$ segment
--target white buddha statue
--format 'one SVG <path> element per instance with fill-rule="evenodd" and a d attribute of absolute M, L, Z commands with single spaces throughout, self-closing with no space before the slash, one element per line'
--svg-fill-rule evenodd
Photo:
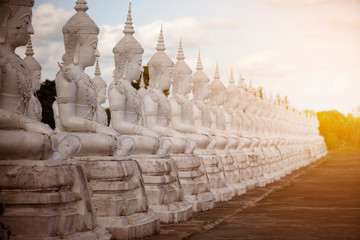
<path fill-rule="evenodd" d="M 7 206 L 7 211 L 0 217 L 0 221 L 4 221 L 11 229 L 11 236 L 17 239 L 51 239 L 56 238 L 79 239 L 110 239 L 110 235 L 97 222 L 95 209 L 90 199 L 91 190 L 87 184 L 88 176 L 84 168 L 73 159 L 74 155 L 79 151 L 80 145 L 78 138 L 67 134 L 57 134 L 46 124 L 39 122 L 40 108 L 33 112 L 28 109 L 35 102 L 35 107 L 39 107 L 33 92 L 39 85 L 33 87 L 33 79 L 39 80 L 40 67 L 36 63 L 29 52 L 25 61 L 15 54 L 15 48 L 26 45 L 34 31 L 32 24 L 32 12 L 33 0 L 13 0 L 0 3 L 0 16 L 1 20 L 0 31 L 0 110 L 1 114 L 0 121 L 0 170 L 0 201 Z"/>
<path fill-rule="evenodd" d="M 189 140 L 186 135 L 173 129 L 171 126 L 171 109 L 168 100 L 163 91 L 170 89 L 172 79 L 173 67 L 174 65 L 170 58 L 166 55 L 162 29 L 161 27 L 160 35 L 156 49 L 157 51 L 151 58 L 148 63 L 149 73 L 149 86 L 146 93 L 143 98 L 146 123 L 149 128 L 164 138 L 171 142 L 171 147 L 169 153 L 172 158 L 178 158 L 179 154 L 184 160 L 184 164 L 188 165 L 190 162 L 190 167 L 194 167 L 191 161 L 193 157 L 192 153 L 196 145 L 194 142 Z M 179 214 L 174 214 L 175 218 L 171 222 L 185 221 L 192 216 L 192 206 L 183 199 L 183 189 L 173 201 L 173 205 L 178 203 L 182 205 L 179 209 Z M 171 168 L 176 168 L 176 172 L 179 174 L 175 161 Z M 181 184 L 179 187 L 182 188 Z"/>
<path fill-rule="evenodd" d="M 246 193 L 246 185 L 242 183 L 239 175 L 238 158 L 236 150 L 239 143 L 238 136 L 232 131 L 226 131 L 227 129 L 226 112 L 223 107 L 225 98 L 226 89 L 224 85 L 220 80 L 220 76 L 218 67 L 217 63 L 214 76 L 214 80 L 210 85 L 210 100 L 208 104 L 211 110 L 212 120 L 212 128 L 215 129 L 217 135 L 217 139 L 221 139 L 226 143 L 225 147 L 216 148 L 216 152 L 219 157 L 224 173 L 225 178 L 227 185 L 233 189 L 233 195 L 239 195 Z"/>
<path fill-rule="evenodd" d="M 31 118 L 38 121 L 41 121 L 42 117 L 42 109 L 41 104 L 37 97 L 36 96 L 36 92 L 40 89 L 41 71 L 41 66 L 34 57 L 33 58 L 34 52 L 32 46 L 31 38 L 29 38 L 29 39 L 26 50 L 26 56 L 23 60 L 27 65 L 30 71 L 32 78 L 32 95 L 26 110 L 27 115 Z"/>
<path fill-rule="evenodd" d="M 193 123 L 192 104 L 187 95 L 191 92 L 191 77 L 192 71 L 185 61 L 181 40 L 180 40 L 177 61 L 174 66 L 173 76 L 174 82 L 173 81 L 172 95 L 169 100 L 172 115 L 171 122 L 174 129 L 185 134 L 190 139 L 197 143 L 194 152 L 198 157 L 190 157 L 184 158 L 183 153 L 174 158 L 177 163 L 181 182 L 184 193 L 185 199 L 189 202 L 193 204 L 193 211 L 203 211 L 215 207 L 215 198 L 211 192 L 209 192 L 209 183 L 205 175 L 205 173 L 201 163 L 201 155 L 208 150 L 213 151 L 214 144 L 210 144 L 211 136 L 206 132 L 195 127 Z"/>
<path fill-rule="evenodd" d="M 84 71 L 86 67 L 94 65 L 99 53 L 97 48 L 99 29 L 93 21 L 86 13 L 87 8 L 86 1 L 77 1 L 75 8 L 77 12 L 73 17 L 69 19 L 63 28 L 65 51 L 63 58 L 63 63 L 59 64 L 60 70 L 55 78 L 57 96 L 56 100 L 58 107 L 59 120 L 57 123 L 61 125 L 58 128 L 76 135 L 81 141 L 81 148 L 79 156 L 98 156 L 121 155 L 126 155 L 130 153 L 133 147 L 133 143 L 131 139 L 126 138 L 122 140 L 118 133 L 111 128 L 99 122 L 96 116 L 98 106 L 98 99 L 96 87 L 92 80 Z"/>
<path fill-rule="evenodd" d="M 106 94 L 107 86 L 106 82 L 102 79 L 100 70 L 99 65 L 99 59 L 97 59 L 96 64 L 95 73 L 95 77 L 93 78 L 93 82 L 95 85 L 97 89 L 97 94 L 98 96 L 97 101 L 98 105 L 96 114 L 96 118 L 98 122 L 104 125 L 108 125 L 108 119 L 107 114 L 105 110 L 101 105 L 102 103 L 103 105 L 106 101 Z"/>
<path fill-rule="evenodd" d="M 139 42 L 133 37 L 134 31 L 132 24 L 131 10 L 129 9 L 128 15 L 124 31 L 125 36 L 117 43 L 113 50 L 115 63 L 114 75 L 114 79 L 109 88 L 110 111 L 112 116 L 111 123 L 111 127 L 122 134 L 132 138 L 135 144 L 131 157 L 137 161 L 142 169 L 142 174 L 144 181 L 146 193 L 148 197 L 149 207 L 157 214 L 161 221 L 166 222 L 174 222 L 186 220 L 188 209 L 182 205 L 182 194 L 178 179 L 175 163 L 169 157 L 168 152 L 171 146 L 171 141 L 162 137 L 155 131 L 147 127 L 145 119 L 143 101 L 141 96 L 131 84 L 131 82 L 138 79 L 142 70 L 142 55 L 144 51 Z M 172 208 L 176 203 L 180 203 L 178 208 L 176 207 Z"/>
<path fill-rule="evenodd" d="M 203 69 L 199 51 L 197 65 L 197 71 L 193 75 L 191 79 L 193 83 L 193 101 L 192 99 L 193 107 L 193 112 L 194 126 L 198 129 L 205 132 L 211 136 L 212 146 L 220 146 L 220 145 L 224 148 L 226 144 L 223 140 L 226 138 L 220 139 L 216 132 L 212 127 L 211 111 L 205 103 L 205 102 L 209 97 L 209 79 L 202 70 Z M 206 154 L 199 155 L 204 165 L 205 171 L 209 180 L 210 184 L 210 188 L 215 197 L 217 202 L 222 201 L 227 201 L 231 199 L 233 195 L 233 190 L 229 188 L 226 184 L 225 178 L 223 172 L 221 162 L 215 151 L 211 152 L 209 148 Z"/>
<path fill-rule="evenodd" d="M 242 134 L 240 130 L 241 123 L 241 119 L 238 113 L 239 102 L 238 98 L 240 97 L 240 89 L 234 84 L 235 82 L 232 69 L 231 70 L 229 85 L 226 89 L 224 106 L 224 110 L 226 127 L 226 132 L 230 132 L 237 135 L 238 145 L 236 149 L 231 151 L 235 151 L 237 161 L 239 169 L 239 175 L 241 182 L 245 184 L 247 189 L 253 189 L 254 185 L 251 179 L 251 170 L 249 165 L 250 163 L 248 158 L 243 149 L 246 141 L 243 139 Z"/>

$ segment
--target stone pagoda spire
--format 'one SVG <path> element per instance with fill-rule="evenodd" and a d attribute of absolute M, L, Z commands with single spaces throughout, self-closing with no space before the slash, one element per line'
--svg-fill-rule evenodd
<path fill-rule="evenodd" d="M 77 0 L 76 4 L 74 8 L 77 12 L 86 12 L 88 9 L 87 2 L 84 0 Z"/>
<path fill-rule="evenodd" d="M 164 42 L 163 33 L 163 27 L 161 24 L 161 28 L 159 37 L 156 49 L 158 51 L 164 51 L 166 50 Z"/>
<path fill-rule="evenodd" d="M 197 63 L 196 70 L 200 70 L 198 71 L 203 70 L 202 61 L 201 63 L 200 49 L 198 52 L 198 58 Z"/>
<path fill-rule="evenodd" d="M 28 43 L 27 43 L 25 55 L 29 57 L 32 57 L 34 54 L 32 43 L 31 37 L 29 37 Z"/>
<path fill-rule="evenodd" d="M 132 20 L 131 11 L 131 3 L 130 1 L 129 6 L 127 18 L 123 32 L 126 35 L 133 35 L 135 33 Z"/>
<path fill-rule="evenodd" d="M 216 68 L 214 75 L 214 80 L 219 80 L 220 78 L 220 76 L 218 67 L 218 63 L 217 61 Z"/>
<path fill-rule="evenodd" d="M 96 66 L 94 75 L 96 76 L 100 76 L 101 74 L 99 66 L 99 60 L 97 57 L 96 62 Z"/>
<path fill-rule="evenodd" d="M 146 88 L 144 87 L 146 87 L 143 75 L 143 71 L 141 74 L 140 84 L 140 88 L 138 90 L 139 95 L 143 98 L 146 94 L 147 92 Z"/>
<path fill-rule="evenodd" d="M 233 74 L 233 70 L 231 67 L 231 70 L 229 82 L 229 86 L 232 86 L 233 87 L 235 82 Z"/>
<path fill-rule="evenodd" d="M 179 61 L 183 61 L 185 58 L 182 45 L 182 41 L 180 37 L 180 39 L 178 52 L 177 59 Z"/>

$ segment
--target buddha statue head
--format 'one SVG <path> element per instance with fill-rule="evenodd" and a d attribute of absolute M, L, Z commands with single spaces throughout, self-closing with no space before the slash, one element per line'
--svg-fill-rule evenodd
<path fill-rule="evenodd" d="M 224 85 L 220 80 L 220 76 L 218 66 L 218 62 L 216 65 L 216 68 L 214 76 L 214 81 L 210 84 L 210 88 L 211 92 L 210 95 L 210 99 L 213 105 L 220 106 L 224 104 L 224 99 L 226 89 Z"/>
<path fill-rule="evenodd" d="M 32 79 L 32 90 L 33 92 L 37 92 L 40 88 L 41 72 L 42 67 L 41 66 L 35 58 L 33 57 L 34 53 L 32 46 L 31 38 L 29 38 L 25 54 L 26 56 L 23 60 L 27 65 L 31 73 Z"/>
<path fill-rule="evenodd" d="M 105 81 L 101 78 L 101 74 L 99 66 L 99 60 L 97 59 L 96 61 L 95 76 L 93 79 L 93 82 L 96 86 L 98 98 L 98 103 L 99 105 L 105 103 L 106 99 L 106 93 L 107 85 Z"/>
<path fill-rule="evenodd" d="M 240 89 L 234 85 L 235 82 L 233 74 L 233 70 L 231 69 L 230 79 L 229 81 L 229 85 L 226 89 L 225 98 L 225 106 L 234 110 L 239 106 L 239 100 L 238 100 L 240 93 Z"/>
<path fill-rule="evenodd" d="M 175 94 L 179 93 L 185 95 L 189 94 L 191 91 L 192 84 L 191 79 L 192 70 L 191 69 L 186 63 L 184 60 L 185 58 L 183 51 L 181 39 L 180 40 L 178 53 L 177 60 L 179 60 L 175 63 L 174 68 L 173 76 L 174 80 L 173 85 L 173 93 Z"/>
<path fill-rule="evenodd" d="M 138 41 L 133 37 L 134 29 L 132 21 L 131 10 L 131 3 L 129 3 L 129 7 L 126 24 L 123 31 L 125 35 L 116 45 L 113 49 L 115 65 L 115 69 L 113 73 L 116 80 L 117 79 L 126 79 L 130 81 L 130 82 L 139 79 L 140 75 L 142 71 L 142 55 L 144 52 L 144 50 Z"/>
<path fill-rule="evenodd" d="M 34 4 L 34 0 L 13 0 L 7 1 L 1 0 L 0 5 L 0 43 L 6 45 L 10 50 L 14 52 L 17 47 L 26 45 L 30 36 L 30 34 L 34 34 L 34 30 L 32 24 L 32 8 Z"/>
<path fill-rule="evenodd" d="M 166 90 L 170 89 L 171 84 L 172 80 L 173 70 L 174 64 L 167 54 L 165 52 L 166 48 L 164 42 L 162 25 L 161 28 L 160 33 L 156 49 L 157 51 L 151 58 L 148 63 L 150 81 L 149 79 L 149 88 L 155 89 Z"/>
<path fill-rule="evenodd" d="M 197 64 L 196 69 L 197 71 L 193 74 L 192 79 L 193 87 L 192 89 L 195 101 L 196 100 L 206 100 L 209 96 L 209 84 L 210 80 L 209 79 L 202 70 L 203 70 L 203 68 L 200 55 L 200 51 L 199 50 Z"/>
<path fill-rule="evenodd" d="M 99 28 L 92 19 L 88 16 L 86 12 L 88 9 L 87 4 L 85 0 L 77 0 L 76 4 L 74 8 L 77 13 L 70 18 L 62 29 L 64 40 L 65 49 L 65 53 L 62 58 L 65 65 L 73 64 L 78 66 L 83 69 L 89 66 L 93 66 L 95 64 L 96 58 L 100 56 L 99 52 L 97 47 L 98 41 Z"/>

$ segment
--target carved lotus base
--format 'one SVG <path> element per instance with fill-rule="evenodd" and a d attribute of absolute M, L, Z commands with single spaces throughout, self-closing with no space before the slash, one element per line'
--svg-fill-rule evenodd
<path fill-rule="evenodd" d="M 88 179 L 85 168 L 74 160 L 60 161 L 4 160 L 0 162 L 0 202 L 5 203 L 5 213 L 0 217 L 0 221 L 11 227 L 11 239 L 74 239 L 79 240 L 88 239 L 92 240 L 99 239 L 110 239 L 110 234 L 100 225 L 97 222 L 95 211 L 91 199 L 91 190 L 88 185 Z"/>
<path fill-rule="evenodd" d="M 146 194 L 148 198 L 149 206 L 156 214 L 160 219 L 161 222 L 168 223 L 182 222 L 188 220 L 192 215 L 192 205 L 187 202 L 183 199 L 183 191 L 180 182 L 177 165 L 174 160 L 168 157 L 158 157 L 154 155 L 134 155 L 133 158 L 138 162 L 141 167 L 144 181 Z"/>
<path fill-rule="evenodd" d="M 129 158 L 111 157 L 78 157 L 79 161 L 85 165 L 90 173 L 91 177 L 90 185 L 93 190 L 93 195 L 92 199 L 97 208 L 97 214 L 99 223 L 105 227 L 111 234 L 113 239 L 136 239 L 152 235 L 159 233 L 159 219 L 153 211 L 149 210 L 142 177 L 140 172 L 140 168 L 137 162 Z"/>

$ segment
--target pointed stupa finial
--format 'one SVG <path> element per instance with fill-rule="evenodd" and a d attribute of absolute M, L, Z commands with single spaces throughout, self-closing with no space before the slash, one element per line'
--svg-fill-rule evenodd
<path fill-rule="evenodd" d="M 158 51 L 164 51 L 166 50 L 164 42 L 163 33 L 163 26 L 161 23 L 161 28 L 159 37 L 156 49 Z"/>
<path fill-rule="evenodd" d="M 86 12 L 88 9 L 87 2 L 84 0 L 77 0 L 76 4 L 74 8 L 77 12 Z"/>
<path fill-rule="evenodd" d="M 252 89 L 252 79 L 250 79 L 249 88 L 250 89 Z"/>
<path fill-rule="evenodd" d="M 96 59 L 96 63 L 95 74 L 94 72 L 95 76 L 100 76 L 101 74 L 99 66 L 99 58 Z"/>
<path fill-rule="evenodd" d="M 218 61 L 216 64 L 216 68 L 215 72 L 214 77 L 215 80 L 219 80 L 220 78 L 220 76 L 218 66 Z"/>
<path fill-rule="evenodd" d="M 29 37 L 28 43 L 27 43 L 25 55 L 28 56 L 33 56 L 34 54 L 33 48 L 32 45 L 31 37 Z"/>
<path fill-rule="evenodd" d="M 126 35 L 133 35 L 135 31 L 134 30 L 132 19 L 131 12 L 131 2 L 129 2 L 129 6 L 127 18 L 123 32 Z"/>
<path fill-rule="evenodd" d="M 199 48 L 198 54 L 198 58 L 197 63 L 196 70 L 203 70 L 202 62 L 201 61 L 200 50 Z"/>
<path fill-rule="evenodd" d="M 177 59 L 179 61 L 183 61 L 185 58 L 183 51 L 182 42 L 181 37 L 180 39 L 178 52 Z"/>
<path fill-rule="evenodd" d="M 145 83 L 143 75 L 143 71 L 141 74 L 140 84 L 140 88 L 145 88 Z"/>
<path fill-rule="evenodd" d="M 234 85 L 235 82 L 233 74 L 233 70 L 231 66 L 231 70 L 229 82 L 230 85 Z"/>

